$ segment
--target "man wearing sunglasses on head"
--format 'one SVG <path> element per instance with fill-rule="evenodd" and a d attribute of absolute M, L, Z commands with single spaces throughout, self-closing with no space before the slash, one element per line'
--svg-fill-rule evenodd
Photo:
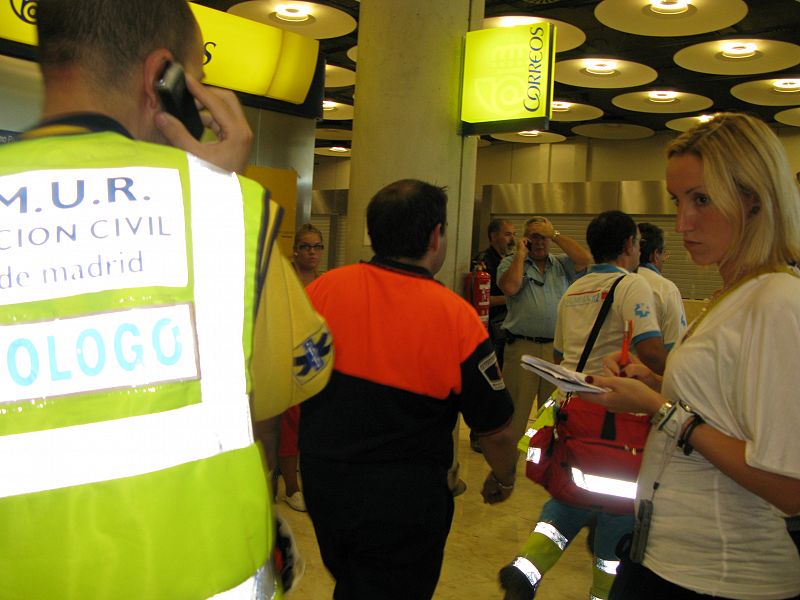
<path fill-rule="evenodd" d="M 591 254 L 570 237 L 559 233 L 547 218 L 535 215 L 526 221 L 524 235 L 519 239 L 515 253 L 505 257 L 498 268 L 498 285 L 505 295 L 508 312 L 503 325 L 507 335 L 504 374 L 514 405 L 512 428 L 517 438 L 521 437 L 527 425 L 534 397 L 538 395 L 538 405 L 544 403 L 555 387 L 520 366 L 522 354 L 534 355 L 549 361 L 553 360 L 553 341 L 558 303 L 569 285 L 577 279 L 591 262 Z M 555 243 L 566 254 L 550 255 L 551 243 Z"/>

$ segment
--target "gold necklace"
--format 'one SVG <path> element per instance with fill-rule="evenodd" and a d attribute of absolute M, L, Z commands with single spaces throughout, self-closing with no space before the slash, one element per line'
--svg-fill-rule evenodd
<path fill-rule="evenodd" d="M 728 288 L 724 288 L 715 292 L 702 309 L 700 315 L 694 319 L 683 336 L 682 343 L 691 336 L 710 311 L 732 292 L 751 280 L 762 275 L 770 273 L 787 273 L 797 277 L 798 275 L 796 271 L 787 266 L 776 270 L 768 268 L 758 269 L 746 276 L 740 279 L 734 284 Z"/>

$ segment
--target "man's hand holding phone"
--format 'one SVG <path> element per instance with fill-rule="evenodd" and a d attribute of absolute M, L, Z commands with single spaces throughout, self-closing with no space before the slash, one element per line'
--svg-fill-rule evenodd
<path fill-rule="evenodd" d="M 193 137 L 186 127 L 178 118 L 165 112 L 158 113 L 155 118 L 155 124 L 170 144 L 193 154 L 223 169 L 243 174 L 249 160 L 253 137 L 252 131 L 245 117 L 242 107 L 234 93 L 228 90 L 204 86 L 190 75 L 186 73 L 186 86 L 196 102 L 204 126 L 212 130 L 218 139 L 214 142 L 202 143 Z"/>

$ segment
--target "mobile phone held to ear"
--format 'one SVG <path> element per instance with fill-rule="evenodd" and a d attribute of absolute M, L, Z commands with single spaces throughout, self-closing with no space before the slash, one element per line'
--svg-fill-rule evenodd
<path fill-rule="evenodd" d="M 167 62 L 155 84 L 155 89 L 160 99 L 163 109 L 180 120 L 194 138 L 200 140 L 204 127 L 193 97 L 187 87 L 183 67 L 177 62 Z"/>

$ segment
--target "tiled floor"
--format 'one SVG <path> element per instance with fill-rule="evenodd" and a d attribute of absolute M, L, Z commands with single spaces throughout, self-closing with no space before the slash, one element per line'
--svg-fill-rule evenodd
<path fill-rule="evenodd" d="M 460 431 L 459 457 L 461 465 L 461 477 L 467 484 L 467 492 L 455 499 L 455 513 L 450 535 L 448 539 L 440 581 L 434 596 L 435 600 L 502 600 L 502 593 L 497 582 L 497 570 L 512 560 L 533 527 L 541 506 L 548 497 L 545 491 L 522 476 L 518 478 L 517 490 L 505 503 L 493 506 L 485 505 L 479 493 L 488 468 L 482 457 L 469 448 L 468 431 L 463 425 Z M 293 511 L 282 501 L 278 501 L 278 511 L 289 520 L 306 563 L 306 572 L 295 590 L 290 593 L 289 600 L 328 600 L 332 598 L 333 582 L 321 562 L 312 525 L 307 514 Z M 581 600 L 587 598 L 591 579 L 591 557 L 586 547 L 584 532 L 577 538 L 558 563 L 546 576 L 537 595 L 537 600 Z M 517 472 L 525 471 L 521 461 Z"/>

